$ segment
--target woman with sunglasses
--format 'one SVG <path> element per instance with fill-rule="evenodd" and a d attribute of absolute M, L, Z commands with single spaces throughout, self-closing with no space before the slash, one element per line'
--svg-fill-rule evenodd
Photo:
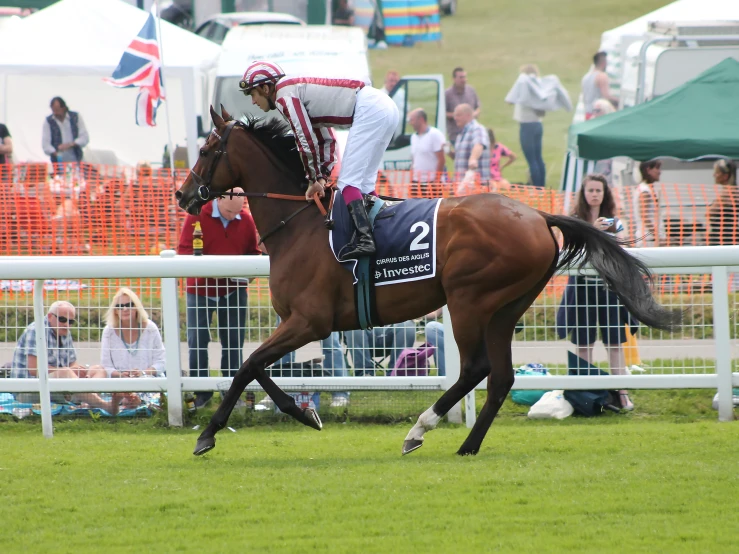
<path fill-rule="evenodd" d="M 109 377 L 149 377 L 164 376 L 165 352 L 160 332 L 156 324 L 150 320 L 138 296 L 128 288 L 120 288 L 115 294 L 110 308 L 106 314 L 106 326 L 103 331 L 101 351 L 101 363 Z"/>

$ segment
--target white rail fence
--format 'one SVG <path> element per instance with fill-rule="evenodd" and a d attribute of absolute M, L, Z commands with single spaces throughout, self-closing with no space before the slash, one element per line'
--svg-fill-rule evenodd
<path fill-rule="evenodd" d="M 227 377 L 183 377 L 181 364 L 179 306 L 177 279 L 181 277 L 261 277 L 269 275 L 269 258 L 253 256 L 176 256 L 174 251 L 163 251 L 160 256 L 64 257 L 4 257 L 0 270 L 0 280 L 33 280 L 35 284 L 33 295 L 34 318 L 37 326 L 43 321 L 45 314 L 43 282 L 47 279 L 161 279 L 162 315 L 166 361 L 165 378 L 69 379 L 49 379 L 45 333 L 37 332 L 38 378 L 8 378 L 0 380 L 0 389 L 12 393 L 33 392 L 40 393 L 42 428 L 45 437 L 52 437 L 50 392 L 167 392 L 168 422 L 176 427 L 183 424 L 182 391 L 216 391 Z M 706 341 L 715 362 L 715 372 L 703 372 L 641 375 L 517 377 L 515 389 L 666 389 L 689 388 L 712 389 L 719 391 L 719 421 L 733 420 L 732 387 L 739 386 L 739 373 L 732 373 L 732 350 L 738 346 L 731 338 L 731 319 L 736 316 L 736 305 L 729 302 L 729 272 L 739 272 L 739 246 L 637 249 L 630 251 L 644 260 L 656 274 L 689 275 L 711 275 L 713 341 Z M 279 377 L 274 379 L 277 384 L 291 390 L 411 390 L 448 389 L 459 377 L 459 358 L 448 315 L 445 308 L 444 333 L 446 376 L 415 376 Z M 466 425 L 471 426 L 475 422 L 474 392 L 466 397 Z M 451 421 L 462 422 L 461 406 L 457 405 L 449 415 Z M 534 347 L 523 342 L 523 349 L 534 351 Z M 477 387 L 485 389 L 485 381 Z"/>

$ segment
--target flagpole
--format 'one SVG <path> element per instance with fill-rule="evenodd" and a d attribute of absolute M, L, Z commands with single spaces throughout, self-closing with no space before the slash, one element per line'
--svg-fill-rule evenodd
<path fill-rule="evenodd" d="M 158 3 L 158 0 L 154 0 L 154 5 L 156 9 L 157 31 L 157 39 L 160 57 L 160 73 L 165 94 L 167 94 L 167 88 L 164 75 L 164 58 L 161 27 L 161 20 Z M 170 172 L 173 186 L 175 186 L 174 152 L 171 130 L 171 124 L 169 106 L 169 101 L 165 97 L 165 112 L 167 124 L 167 129 L 169 156 Z"/>

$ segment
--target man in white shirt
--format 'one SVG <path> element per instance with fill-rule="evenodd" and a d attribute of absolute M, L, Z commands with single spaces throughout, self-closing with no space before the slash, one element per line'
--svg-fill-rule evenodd
<path fill-rule="evenodd" d="M 443 133 L 436 128 L 429 125 L 427 119 L 427 114 L 421 107 L 412 111 L 409 115 L 409 121 L 415 132 L 411 137 L 411 149 L 413 181 L 421 183 L 436 182 L 439 178 L 439 174 L 443 172 L 445 166 L 444 145 L 446 141 Z"/>

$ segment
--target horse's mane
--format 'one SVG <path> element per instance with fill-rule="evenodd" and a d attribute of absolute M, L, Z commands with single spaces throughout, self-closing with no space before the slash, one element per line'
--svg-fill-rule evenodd
<path fill-rule="evenodd" d="M 271 151 L 302 184 L 305 180 L 305 171 L 290 125 L 278 118 L 265 119 L 246 116 L 236 123 L 257 138 L 261 143 Z"/>

